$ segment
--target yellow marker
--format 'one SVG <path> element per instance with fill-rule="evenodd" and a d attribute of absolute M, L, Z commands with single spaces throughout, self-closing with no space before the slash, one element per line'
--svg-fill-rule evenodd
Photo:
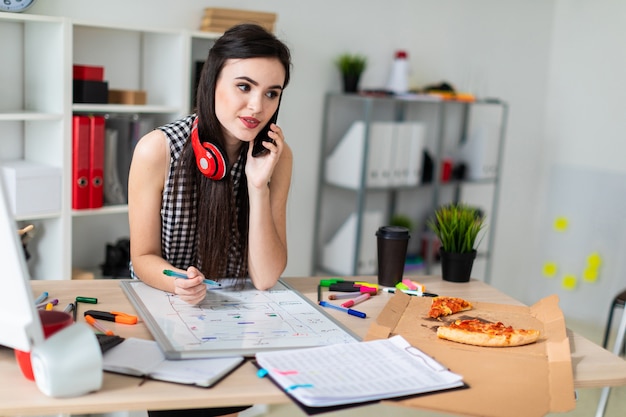
<path fill-rule="evenodd" d="M 556 276 L 558 269 L 557 264 L 554 262 L 546 262 L 543 267 L 543 268 L 542 272 L 545 277 L 552 278 Z"/>
<path fill-rule="evenodd" d="M 598 272 L 597 268 L 589 267 L 585 269 L 583 273 L 583 277 L 584 281 L 592 283 L 597 281 L 598 276 Z"/>
<path fill-rule="evenodd" d="M 569 274 L 570 275 L 565 275 L 562 280 L 562 287 L 567 290 L 573 290 L 576 288 L 577 284 L 577 280 L 576 276 Z"/>
<path fill-rule="evenodd" d="M 568 219 L 566 217 L 560 216 L 555 219 L 554 224 L 554 229 L 559 232 L 563 232 L 567 230 L 569 225 L 568 223 L 569 223 Z"/>
<path fill-rule="evenodd" d="M 53 309 L 54 305 L 53 303 L 49 302 L 48 302 L 45 307 L 45 310 L 49 310 L 48 311 Z"/>
<path fill-rule="evenodd" d="M 602 260 L 598 252 L 592 252 L 587 258 L 587 263 L 588 267 L 596 269 L 600 267 L 602 263 Z"/>

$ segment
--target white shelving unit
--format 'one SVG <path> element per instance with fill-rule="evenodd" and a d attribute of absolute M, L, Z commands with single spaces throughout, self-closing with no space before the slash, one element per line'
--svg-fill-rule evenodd
<path fill-rule="evenodd" d="M 507 115 L 507 105 L 496 99 L 467 102 L 443 100 L 425 96 L 385 97 L 331 93 L 326 96 L 321 146 L 313 260 L 315 272 L 336 275 L 368 275 L 377 273 L 376 231 L 379 226 L 390 224 L 392 216 L 398 214 L 408 217 L 414 225 L 409 246 L 409 255 L 424 252 L 424 273 L 438 273 L 439 265 L 435 262 L 434 237 L 424 234 L 426 221 L 441 204 L 462 201 L 481 208 L 487 216 L 488 232 L 479 246 L 479 253 L 474 270 L 488 282 L 491 268 L 490 259 L 496 226 L 502 154 Z M 420 169 L 419 180 L 381 180 L 381 172 L 393 176 L 394 171 L 402 171 L 407 163 L 414 168 L 417 159 Z M 444 161 L 465 162 L 466 171 L 463 179 L 442 180 Z M 425 149 L 432 159 L 432 181 L 422 181 L 423 170 L 430 167 L 421 160 Z M 412 136 L 412 145 L 398 145 L 406 142 L 406 135 Z"/>
<path fill-rule="evenodd" d="M 105 257 L 105 245 L 129 234 L 126 205 L 107 206 L 91 210 L 71 210 L 71 189 L 72 142 L 71 121 L 73 113 L 132 115 L 149 115 L 154 121 L 154 127 L 173 120 L 191 111 L 196 61 L 204 60 L 213 42 L 221 34 L 184 30 L 158 30 L 147 28 L 107 26 L 63 18 L 9 13 L 0 15 L 0 35 L 5 41 L 0 44 L 0 56 L 4 57 L 0 70 L 0 161 L 24 160 L 60 168 L 62 172 L 62 210 L 29 217 L 16 217 L 17 221 L 36 225 L 36 234 L 28 246 L 32 256 L 28 263 L 33 279 L 69 279 L 75 267 L 97 272 Z M 72 104 L 72 69 L 74 64 L 104 67 L 104 77 L 111 89 L 146 90 L 147 105 Z"/>

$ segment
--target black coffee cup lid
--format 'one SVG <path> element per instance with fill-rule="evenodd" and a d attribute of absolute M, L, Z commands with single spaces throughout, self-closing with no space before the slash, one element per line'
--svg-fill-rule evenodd
<path fill-rule="evenodd" d="M 382 226 L 376 231 L 376 236 L 380 238 L 391 239 L 409 239 L 410 237 L 409 233 L 409 229 L 401 226 Z"/>

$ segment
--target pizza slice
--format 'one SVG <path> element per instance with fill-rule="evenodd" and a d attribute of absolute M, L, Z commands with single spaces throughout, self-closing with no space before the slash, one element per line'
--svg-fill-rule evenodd
<path fill-rule="evenodd" d="M 479 346 L 496 347 L 506 347 L 526 345 L 537 341 L 540 333 L 538 330 L 516 329 L 511 326 L 506 326 L 502 322 L 492 323 L 483 322 L 477 319 L 472 319 L 468 320 L 457 320 L 445 326 L 440 326 L 437 330 L 437 335 L 439 338 L 461 343 Z"/>
<path fill-rule="evenodd" d="M 428 313 L 428 317 L 433 318 L 438 318 L 443 316 L 447 316 L 453 314 L 464 311 L 471 310 L 473 307 L 471 303 L 461 298 L 453 297 L 438 296 L 433 298 L 432 303 L 430 309 Z"/>

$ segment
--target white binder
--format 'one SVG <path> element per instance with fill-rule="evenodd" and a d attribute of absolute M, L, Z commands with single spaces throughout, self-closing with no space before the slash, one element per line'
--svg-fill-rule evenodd
<path fill-rule="evenodd" d="M 394 127 L 394 142 L 395 144 L 393 177 L 391 185 L 398 186 L 413 186 L 418 185 L 421 175 L 423 159 L 422 157 L 425 140 L 425 134 L 426 128 L 424 124 L 413 122 L 397 122 Z"/>
<path fill-rule="evenodd" d="M 355 121 L 328 157 L 326 163 L 325 177 L 327 182 L 333 184 L 349 188 L 356 189 L 361 186 L 361 176 L 364 162 L 367 161 L 367 169 L 365 181 L 365 187 L 382 187 L 412 185 L 417 185 L 421 176 L 422 162 L 422 150 L 424 146 L 425 134 L 425 127 L 422 123 L 410 122 L 372 122 L 370 126 L 368 155 L 365 155 L 365 141 L 366 125 L 364 121 Z"/>
<path fill-rule="evenodd" d="M 375 234 L 378 227 L 382 226 L 383 218 L 382 212 L 376 211 L 363 212 L 362 234 L 360 239 L 361 245 L 357 262 L 357 271 L 353 271 L 353 260 L 356 252 L 355 241 L 357 226 L 357 217 L 356 213 L 352 213 L 323 248 L 322 263 L 323 267 L 338 274 L 347 275 L 368 275 L 376 274 L 377 269 L 377 247 Z"/>

